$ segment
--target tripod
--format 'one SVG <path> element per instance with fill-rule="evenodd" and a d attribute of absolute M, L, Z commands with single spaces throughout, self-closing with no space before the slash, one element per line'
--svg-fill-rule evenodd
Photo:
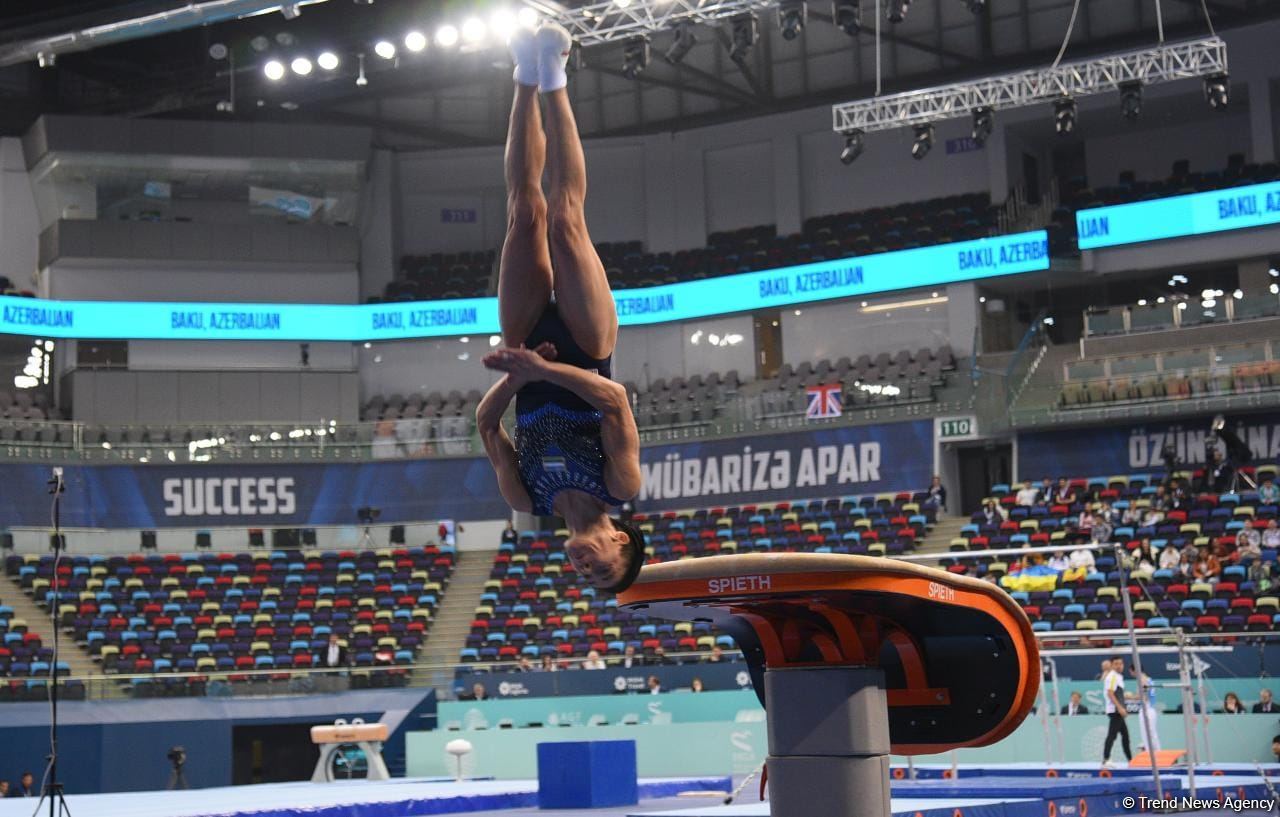
<path fill-rule="evenodd" d="M 53 638 L 53 652 L 50 664 L 50 714 L 51 718 L 50 747 L 44 785 L 33 813 L 38 814 L 43 803 L 48 799 L 49 817 L 72 816 L 65 799 L 62 785 L 57 776 L 57 752 L 58 730 L 57 710 L 58 698 L 59 622 L 60 594 L 59 563 L 65 546 L 60 530 L 60 501 L 65 488 L 62 467 L 53 467 L 48 492 L 53 496 L 52 509 L 54 563 L 51 584 L 51 611 Z"/>

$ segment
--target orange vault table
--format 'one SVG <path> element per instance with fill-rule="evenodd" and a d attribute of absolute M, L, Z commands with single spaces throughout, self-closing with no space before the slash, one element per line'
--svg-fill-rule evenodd
<path fill-rule="evenodd" d="M 756 691 L 766 709 L 769 738 L 768 772 L 773 817 L 887 817 L 889 813 L 889 753 L 924 754 L 995 743 L 1015 730 L 1033 706 L 1040 681 L 1038 652 L 1029 621 L 1009 595 L 993 584 L 891 559 L 837 554 L 780 553 L 717 556 L 646 566 L 635 583 L 618 597 L 619 605 L 639 614 L 664 619 L 711 623 L 735 638 L 749 664 Z"/>

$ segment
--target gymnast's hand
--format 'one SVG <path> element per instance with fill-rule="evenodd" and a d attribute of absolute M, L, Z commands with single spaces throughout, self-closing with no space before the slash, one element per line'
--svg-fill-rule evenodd
<path fill-rule="evenodd" d="M 557 351 L 554 345 L 545 341 L 532 351 L 524 347 L 499 349 L 486 355 L 483 359 L 484 366 L 489 369 L 504 372 L 520 384 L 535 382 L 544 378 L 548 362 L 556 360 Z"/>

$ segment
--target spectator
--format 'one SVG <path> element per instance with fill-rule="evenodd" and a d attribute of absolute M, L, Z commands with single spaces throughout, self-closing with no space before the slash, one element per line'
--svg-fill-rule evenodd
<path fill-rule="evenodd" d="M 1183 509 L 1190 503 L 1190 498 L 1185 480 L 1178 480 L 1176 479 L 1171 482 L 1171 493 L 1170 497 L 1171 509 Z"/>
<path fill-rule="evenodd" d="M 675 663 L 665 652 L 665 648 L 660 645 L 655 647 L 653 651 L 651 663 L 657 665 L 663 665 Z"/>
<path fill-rule="evenodd" d="M 1120 519 L 1121 524 L 1127 526 L 1141 526 L 1144 510 L 1131 503 L 1122 513 Z"/>
<path fill-rule="evenodd" d="M 1076 502 L 1077 498 L 1074 486 L 1065 478 L 1060 478 L 1057 492 L 1054 499 L 1055 504 L 1070 506 Z"/>
<path fill-rule="evenodd" d="M 1087 549 L 1080 548 L 1071 552 L 1069 562 L 1071 577 L 1064 575 L 1063 580 L 1070 581 L 1077 577 L 1082 578 L 1096 570 L 1096 564 L 1093 552 Z"/>
<path fill-rule="evenodd" d="M 1179 566 L 1181 555 L 1177 548 L 1172 544 L 1167 544 L 1160 553 L 1159 560 L 1160 569 L 1177 570 Z"/>
<path fill-rule="evenodd" d="M 1143 544 L 1131 552 L 1128 560 L 1128 569 L 1132 575 L 1148 581 L 1153 575 L 1156 569 L 1155 558 L 1151 552 L 1149 540 L 1144 540 Z"/>
<path fill-rule="evenodd" d="M 982 513 L 985 525 L 997 527 L 1005 521 L 1005 517 L 1003 511 L 995 501 L 988 499 L 983 503 Z"/>
<path fill-rule="evenodd" d="M 1221 566 L 1217 556 L 1211 552 L 1207 546 L 1201 546 L 1197 559 L 1192 568 L 1192 577 L 1199 581 L 1210 582 L 1216 582 L 1221 575 Z"/>
<path fill-rule="evenodd" d="M 1063 551 L 1055 551 L 1047 563 L 1050 568 L 1058 572 L 1062 572 L 1070 568 L 1070 563 Z"/>
<path fill-rule="evenodd" d="M 1048 504 L 1052 504 L 1055 493 L 1055 488 L 1049 477 L 1044 477 L 1039 487 L 1039 500 L 1044 503 Z"/>
<path fill-rule="evenodd" d="M 1127 760 L 1132 759 L 1128 729 L 1125 720 L 1127 712 L 1124 701 L 1123 661 L 1119 657 L 1108 661 L 1104 660 L 1101 666 L 1104 699 L 1106 703 L 1105 709 L 1109 720 L 1108 731 L 1104 742 L 1103 765 L 1104 769 L 1110 765 L 1110 757 L 1116 738 L 1120 738 L 1122 749 Z"/>
<path fill-rule="evenodd" d="M 582 670 L 605 670 L 606 666 L 604 661 L 597 650 L 591 649 L 588 653 L 582 665 Z"/>
<path fill-rule="evenodd" d="M 1082 702 L 1082 696 L 1078 691 L 1074 691 L 1070 694 L 1069 703 L 1061 707 L 1061 715 L 1068 716 L 1085 715 L 1089 714 L 1089 710 Z"/>
<path fill-rule="evenodd" d="M 1280 526 L 1277 525 L 1277 520 L 1273 518 L 1268 521 L 1267 525 L 1262 534 L 1262 546 L 1269 548 L 1280 548 Z"/>
<path fill-rule="evenodd" d="M 1270 589 L 1273 584 L 1270 565 L 1262 560 L 1256 560 L 1249 566 L 1247 574 L 1248 580 L 1254 583 L 1256 592 L 1261 593 Z"/>
<path fill-rule="evenodd" d="M 1234 475 L 1234 468 L 1220 449 L 1215 449 L 1211 461 L 1206 468 L 1205 481 L 1209 490 L 1215 493 L 1223 493 L 1230 489 Z"/>
<path fill-rule="evenodd" d="M 644 661 L 642 656 L 637 655 L 635 646 L 628 644 L 624 649 L 623 657 L 617 661 L 618 666 L 624 669 L 630 669 L 643 665 Z"/>
<path fill-rule="evenodd" d="M 718 644 L 712 647 L 711 654 L 706 659 L 707 662 L 714 663 L 723 661 L 723 650 Z"/>
<path fill-rule="evenodd" d="M 1273 738 L 1272 745 L 1272 749 L 1273 755 L 1278 763 L 1280 763 L 1280 735 L 1278 735 Z"/>
<path fill-rule="evenodd" d="M 1093 524 L 1089 531 L 1089 535 L 1093 544 L 1102 544 L 1110 541 L 1113 533 L 1113 527 L 1106 519 L 1095 516 Z"/>
<path fill-rule="evenodd" d="M 1252 712 L 1259 714 L 1267 714 L 1274 713 L 1280 710 L 1273 701 L 1271 690 L 1264 688 L 1259 691 L 1259 702 L 1252 707 Z"/>
<path fill-rule="evenodd" d="M 1092 530 L 1095 524 L 1095 520 L 1090 510 L 1086 508 L 1081 510 L 1076 521 L 1077 532 L 1084 538 L 1092 540 Z"/>
<path fill-rule="evenodd" d="M 1170 494 L 1165 485 L 1162 483 L 1156 487 L 1156 492 L 1151 498 L 1151 507 L 1155 510 L 1163 512 L 1172 509 L 1172 499 Z"/>
<path fill-rule="evenodd" d="M 328 638 L 328 644 L 320 663 L 322 667 L 334 669 L 349 667 L 349 657 L 347 648 L 340 643 L 338 634 L 331 632 Z"/>
<path fill-rule="evenodd" d="M 0 798 L 6 798 L 10 796 L 10 784 L 8 780 L 0 779 Z"/>
<path fill-rule="evenodd" d="M 545 653 L 541 658 L 541 663 L 539 668 L 541 671 L 556 672 L 558 668 L 553 660 L 551 655 Z"/>
<path fill-rule="evenodd" d="M 1117 517 L 1116 511 L 1108 501 L 1103 501 L 1097 509 L 1095 513 L 1095 518 L 1113 527 Z"/>
<path fill-rule="evenodd" d="M 1238 531 L 1236 538 L 1236 549 L 1234 557 L 1236 562 L 1242 562 L 1246 560 L 1254 560 L 1261 557 L 1262 536 L 1259 531 L 1251 527 L 1247 527 Z"/>
<path fill-rule="evenodd" d="M 451 519 L 445 519 L 440 521 L 437 530 L 439 542 L 443 546 L 456 546 L 456 532 L 465 532 L 464 528 Z"/>
<path fill-rule="evenodd" d="M 518 539 L 518 535 L 511 520 L 508 520 L 504 529 L 501 535 L 501 540 L 503 544 L 509 544 L 514 545 Z"/>
<path fill-rule="evenodd" d="M 1030 507 L 1035 505 L 1040 491 L 1030 482 L 1026 482 L 1021 489 L 1016 492 L 1016 504 L 1020 506 Z"/>
<path fill-rule="evenodd" d="M 933 502 L 939 510 L 946 511 L 946 490 L 942 483 L 939 475 L 933 475 L 931 483 L 928 492 L 929 500 Z"/>
<path fill-rule="evenodd" d="M 691 684 L 691 692 L 696 693 L 700 693 L 704 691 L 704 686 L 702 680 L 698 677 L 693 677 Z"/>
<path fill-rule="evenodd" d="M 516 667 L 516 671 L 521 672 L 532 672 L 536 669 L 527 655 L 522 655 L 519 659 Z"/>
<path fill-rule="evenodd" d="M 1140 523 L 1141 527 L 1155 527 L 1164 521 L 1164 515 L 1162 511 L 1154 507 L 1150 507 L 1143 513 Z"/>
<path fill-rule="evenodd" d="M 1223 714 L 1241 714 L 1247 711 L 1236 693 L 1232 692 L 1227 692 L 1224 698 L 1223 709 Z"/>
<path fill-rule="evenodd" d="M 647 680 L 647 685 L 649 694 L 654 695 L 660 694 L 662 691 L 660 679 L 655 675 L 650 675 Z"/>
<path fill-rule="evenodd" d="M 1280 504 L 1280 486 L 1277 486 L 1273 478 L 1269 476 L 1262 481 L 1259 486 L 1258 491 L 1259 499 L 1262 504 L 1269 505 L 1275 505 Z"/>
<path fill-rule="evenodd" d="M 488 699 L 487 690 L 483 683 L 477 682 L 472 685 L 471 692 L 463 694 L 459 696 L 459 700 L 478 701 L 482 701 Z"/>
<path fill-rule="evenodd" d="M 39 796 L 39 792 L 35 788 L 34 780 L 32 772 L 28 771 L 24 771 L 21 775 L 19 785 L 11 791 L 8 796 L 13 797 L 34 797 Z"/>

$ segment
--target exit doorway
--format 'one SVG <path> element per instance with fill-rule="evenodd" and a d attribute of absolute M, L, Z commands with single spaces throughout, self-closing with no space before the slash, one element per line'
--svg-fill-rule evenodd
<path fill-rule="evenodd" d="M 990 486 L 1000 483 L 1009 484 L 1012 474 L 1012 444 L 993 441 L 957 448 L 960 505 L 956 510 L 967 517 L 981 508 L 982 500 L 990 495 Z"/>

